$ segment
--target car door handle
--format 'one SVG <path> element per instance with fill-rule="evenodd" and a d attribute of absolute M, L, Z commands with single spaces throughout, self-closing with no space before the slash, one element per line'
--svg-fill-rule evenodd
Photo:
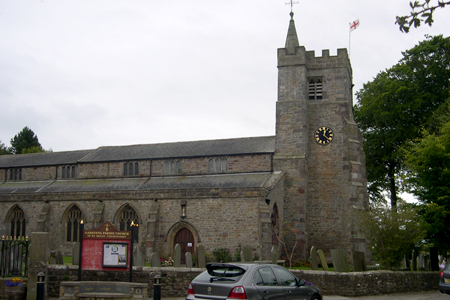
<path fill-rule="evenodd" d="M 264 291 L 263 292 L 263 293 L 268 294 L 270 292 L 266 290 Z"/>

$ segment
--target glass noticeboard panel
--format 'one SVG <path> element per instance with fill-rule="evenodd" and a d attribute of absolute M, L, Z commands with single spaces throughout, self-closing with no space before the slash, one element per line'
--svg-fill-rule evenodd
<path fill-rule="evenodd" d="M 119 243 L 103 242 L 103 267 L 120 267 L 127 268 L 128 243 Z"/>

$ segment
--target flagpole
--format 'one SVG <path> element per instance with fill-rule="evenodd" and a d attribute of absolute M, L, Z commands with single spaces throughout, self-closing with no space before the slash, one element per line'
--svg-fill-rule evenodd
<path fill-rule="evenodd" d="M 349 25 L 349 59 L 351 55 L 351 23 L 349 23 L 350 27 Z"/>

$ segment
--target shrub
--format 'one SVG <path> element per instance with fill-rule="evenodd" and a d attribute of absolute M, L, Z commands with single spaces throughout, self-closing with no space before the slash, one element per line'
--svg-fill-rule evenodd
<path fill-rule="evenodd" d="M 229 249 L 225 248 L 218 248 L 213 250 L 213 255 L 216 261 L 219 262 L 224 262 L 222 263 L 230 262 L 232 258 L 230 253 Z"/>

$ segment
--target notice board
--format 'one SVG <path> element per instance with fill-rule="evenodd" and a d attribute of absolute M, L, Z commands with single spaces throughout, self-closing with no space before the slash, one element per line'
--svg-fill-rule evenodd
<path fill-rule="evenodd" d="M 106 222 L 95 230 L 83 230 L 82 236 L 81 267 L 82 270 L 118 270 L 125 271 L 129 270 L 131 249 L 131 231 L 119 231 L 110 222 Z"/>

